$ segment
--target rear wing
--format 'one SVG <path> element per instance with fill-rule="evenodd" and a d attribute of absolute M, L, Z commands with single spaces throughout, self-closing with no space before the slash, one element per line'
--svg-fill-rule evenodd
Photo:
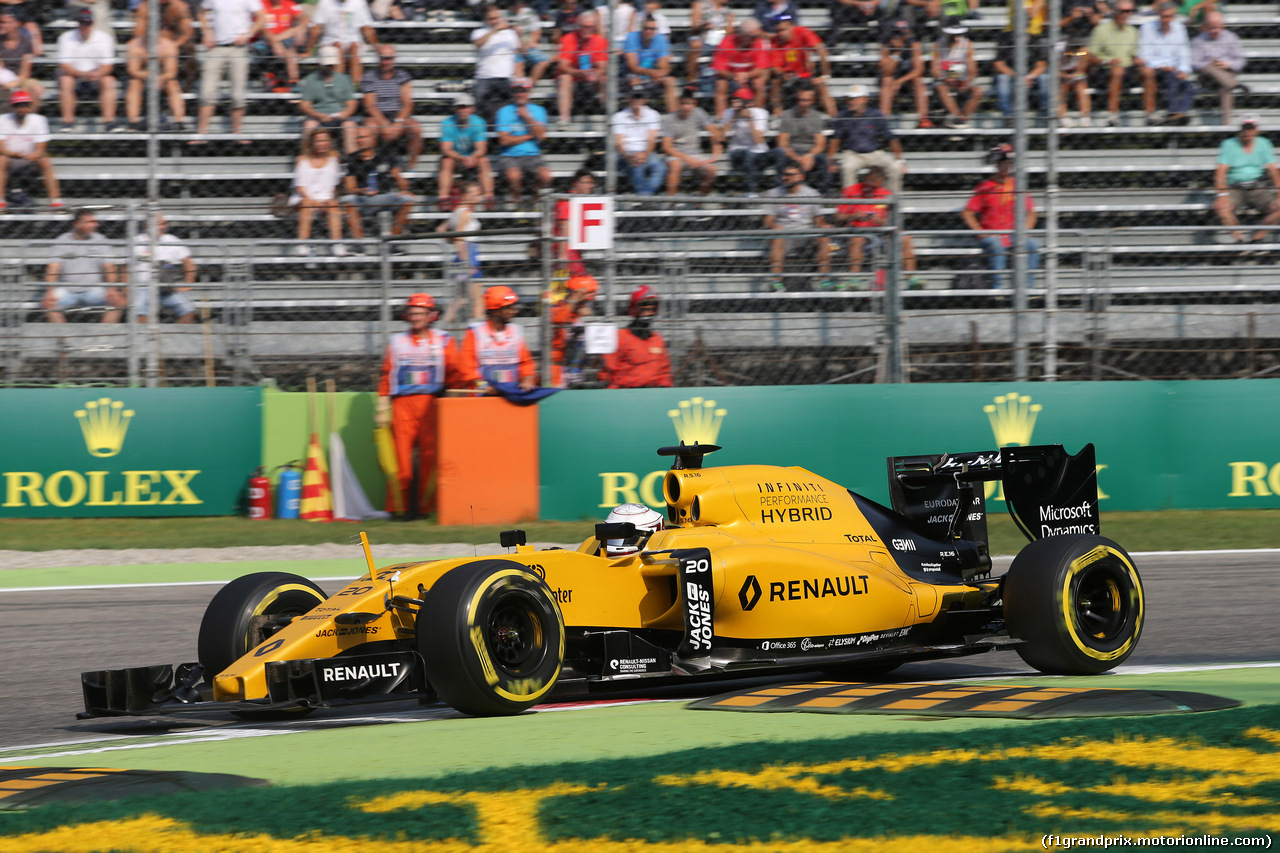
<path fill-rule="evenodd" d="M 1011 446 L 994 451 L 888 458 L 889 486 L 893 509 L 909 518 L 926 535 L 938 540 L 957 539 L 987 541 L 987 530 L 984 492 L 973 484 L 999 481 L 1010 516 L 1029 541 L 1051 536 L 1100 533 L 1094 446 L 1087 443 L 1077 455 L 1068 454 L 1061 445 Z"/>

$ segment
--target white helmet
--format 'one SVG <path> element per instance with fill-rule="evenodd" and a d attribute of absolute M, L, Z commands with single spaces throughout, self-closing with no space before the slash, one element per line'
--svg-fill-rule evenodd
<path fill-rule="evenodd" d="M 621 522 L 629 522 L 635 525 L 639 535 L 626 539 L 611 539 L 607 541 L 605 549 L 607 556 L 615 558 L 628 556 L 637 553 L 648 540 L 652 533 L 664 529 L 663 515 L 644 505 L 632 503 L 620 505 L 611 511 L 606 520 L 610 523 Z"/>

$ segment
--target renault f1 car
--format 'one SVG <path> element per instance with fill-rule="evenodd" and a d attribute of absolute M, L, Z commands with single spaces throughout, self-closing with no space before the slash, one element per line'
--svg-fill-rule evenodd
<path fill-rule="evenodd" d="M 1059 445 L 1005 448 L 989 452 L 898 457 L 888 459 L 890 509 L 805 469 L 764 465 L 703 467 L 704 456 L 719 447 L 684 444 L 658 452 L 675 458 L 662 483 L 669 524 L 651 535 L 628 522 L 602 524 L 576 550 L 532 548 L 519 530 L 502 534 L 507 556 L 398 563 L 377 569 L 365 541 L 369 571 L 330 597 L 303 577 L 275 572 L 251 574 L 227 584 L 210 602 L 199 629 L 198 662 L 83 673 L 84 717 L 162 713 L 214 705 L 248 717 L 293 714 L 324 706 L 398 698 L 440 701 L 471 715 L 512 715 L 563 692 L 579 692 L 616 682 L 817 670 L 845 677 L 879 676 L 903 662 L 1012 649 L 1034 668 L 1049 673 L 1096 674 L 1124 662 L 1139 641 L 1146 609 L 1142 584 L 1132 560 L 1120 545 L 1100 535 L 1093 445 L 1072 456 Z M 1013 519 L 1029 540 L 1003 576 L 993 576 L 987 545 L 984 487 L 998 482 Z M 602 546 L 607 540 L 647 537 L 635 554 L 613 559 Z"/>

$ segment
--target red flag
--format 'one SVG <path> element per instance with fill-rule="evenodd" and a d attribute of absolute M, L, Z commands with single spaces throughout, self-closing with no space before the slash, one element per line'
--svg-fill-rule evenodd
<path fill-rule="evenodd" d="M 332 494 L 328 471 L 317 433 L 311 433 L 303 476 L 300 509 L 300 518 L 304 520 L 329 522 L 333 520 L 332 501 Z"/>

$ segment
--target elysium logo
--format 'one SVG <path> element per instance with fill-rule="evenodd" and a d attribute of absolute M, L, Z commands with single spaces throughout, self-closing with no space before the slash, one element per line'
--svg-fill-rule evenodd
<path fill-rule="evenodd" d="M 714 400 L 704 400 L 701 396 L 679 402 L 679 408 L 667 411 L 673 422 L 678 438 L 689 446 L 696 442 L 700 444 L 715 444 L 726 410 L 722 408 L 717 409 Z"/>
<path fill-rule="evenodd" d="M 1030 396 L 1011 392 L 994 398 L 994 404 L 985 405 L 983 410 L 989 417 L 998 448 L 1012 445 L 1029 446 L 1037 417 L 1042 408 L 1041 404 L 1032 404 Z"/>
<path fill-rule="evenodd" d="M 95 401 L 86 402 L 84 409 L 75 412 L 75 417 L 79 420 L 88 453 L 96 457 L 109 457 L 118 454 L 122 448 L 130 421 L 136 412 L 125 408 L 122 402 L 103 397 Z"/>

